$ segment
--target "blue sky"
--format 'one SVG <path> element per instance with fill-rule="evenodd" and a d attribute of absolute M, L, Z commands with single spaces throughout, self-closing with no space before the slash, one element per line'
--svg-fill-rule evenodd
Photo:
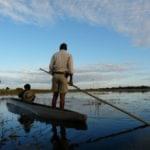
<path fill-rule="evenodd" d="M 113 0 L 81 0 L 83 1 L 75 0 L 33 0 L 29 1 L 23 0 L 0 0 L 0 57 L 1 61 L 0 66 L 0 78 L 2 81 L 0 88 L 4 88 L 8 86 L 13 88 L 21 86 L 27 82 L 31 83 L 34 88 L 50 88 L 50 80 L 49 76 L 39 71 L 40 66 L 47 69 L 52 55 L 54 53 L 58 50 L 60 43 L 65 42 L 68 44 L 69 52 L 73 55 L 75 72 L 74 82 L 83 88 L 92 87 L 108 87 L 117 86 L 140 85 L 150 85 L 150 63 L 149 59 L 150 53 L 150 31 L 149 26 L 150 22 L 148 18 L 150 17 L 150 2 L 146 0 L 133 2 L 128 0 Z"/>

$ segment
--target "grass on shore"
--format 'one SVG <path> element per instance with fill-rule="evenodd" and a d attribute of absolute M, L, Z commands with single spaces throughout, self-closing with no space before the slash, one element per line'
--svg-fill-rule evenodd
<path fill-rule="evenodd" d="M 150 92 L 150 87 L 148 86 L 130 86 L 126 87 L 117 87 L 105 88 L 89 89 L 83 89 L 86 91 L 90 92 L 94 91 L 99 92 Z M 11 89 L 5 88 L 7 89 L 0 89 L 0 96 L 5 95 L 18 95 L 18 93 L 22 90 L 21 88 Z M 32 89 L 32 90 L 35 94 L 40 93 L 48 93 L 53 92 L 49 89 Z M 78 90 L 74 89 L 72 89 L 68 91 L 72 92 L 78 92 Z"/>
<path fill-rule="evenodd" d="M 6 89 L 0 89 L 0 96 L 5 95 L 18 95 L 22 89 L 20 88 L 16 88 L 18 89 L 8 89 L 10 90 Z M 48 93 L 52 91 L 48 89 L 47 89 L 33 89 L 31 90 L 35 93 Z"/>

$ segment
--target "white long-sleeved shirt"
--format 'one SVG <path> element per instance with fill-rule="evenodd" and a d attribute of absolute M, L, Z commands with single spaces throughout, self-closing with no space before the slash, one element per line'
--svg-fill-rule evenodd
<path fill-rule="evenodd" d="M 51 61 L 49 67 L 50 72 L 66 72 L 70 74 L 73 74 L 73 62 L 72 55 L 70 54 L 65 50 L 59 50 L 61 51 L 57 52 L 52 56 Z"/>

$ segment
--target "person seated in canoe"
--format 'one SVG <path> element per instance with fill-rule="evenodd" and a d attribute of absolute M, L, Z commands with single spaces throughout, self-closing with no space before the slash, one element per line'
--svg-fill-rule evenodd
<path fill-rule="evenodd" d="M 24 86 L 24 90 L 23 90 L 18 94 L 19 98 L 20 98 L 25 101 L 29 102 L 33 102 L 35 98 L 35 94 L 31 89 L 31 85 L 29 84 L 25 84 Z"/>

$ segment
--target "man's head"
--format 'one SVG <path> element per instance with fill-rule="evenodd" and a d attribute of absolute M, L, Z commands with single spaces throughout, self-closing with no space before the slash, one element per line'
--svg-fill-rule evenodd
<path fill-rule="evenodd" d="M 24 87 L 25 90 L 30 90 L 31 89 L 31 85 L 29 84 L 25 84 Z"/>
<path fill-rule="evenodd" d="M 67 44 L 66 43 L 62 43 L 60 46 L 60 50 L 67 50 Z"/>

